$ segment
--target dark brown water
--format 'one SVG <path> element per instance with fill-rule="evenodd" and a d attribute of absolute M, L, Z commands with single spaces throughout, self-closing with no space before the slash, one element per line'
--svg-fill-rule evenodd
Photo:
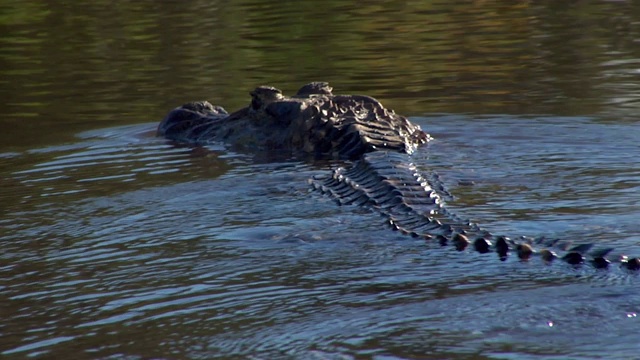
<path fill-rule="evenodd" d="M 202 1 L 120 2 L 10 1 L 0 1 L 0 174 L 0 353 L 5 358 L 144 359 L 363 359 L 450 358 L 463 359 L 636 358 L 638 351 L 639 276 L 616 268 L 604 272 L 558 264 L 506 262 L 471 252 L 460 253 L 389 231 L 373 211 L 339 206 L 308 189 L 307 178 L 329 171 L 327 167 L 272 154 L 236 154 L 217 144 L 203 150 L 174 146 L 153 136 L 155 125 L 168 110 L 188 100 L 205 99 L 233 110 L 248 103 L 248 92 L 257 85 L 270 84 L 290 93 L 309 80 L 327 80 L 340 93 L 366 93 L 419 123 L 437 139 L 411 159 L 425 172 L 438 172 L 456 198 L 448 206 L 496 233 L 549 236 L 616 247 L 618 253 L 640 256 L 640 122 L 640 7 L 629 1 L 571 1 L 293 2 Z"/>

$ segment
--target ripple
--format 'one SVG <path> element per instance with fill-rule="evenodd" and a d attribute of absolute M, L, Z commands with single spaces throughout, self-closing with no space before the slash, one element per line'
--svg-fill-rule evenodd
<path fill-rule="evenodd" d="M 63 2 L 54 7 L 28 1 L 3 1 L 3 43 L 0 91 L 3 96 L 0 165 L 0 215 L 3 354 L 8 357 L 171 358 L 519 358 L 634 358 L 637 354 L 638 276 L 615 267 L 607 272 L 511 259 L 500 263 L 493 254 L 461 252 L 389 231 L 373 210 L 339 205 L 307 189 L 307 178 L 327 171 L 334 163 L 309 163 L 269 154 L 237 154 L 218 144 L 204 148 L 179 147 L 153 136 L 155 124 L 117 126 L 156 119 L 181 102 L 205 98 L 233 110 L 248 103 L 247 91 L 259 84 L 272 84 L 290 93 L 308 80 L 328 80 L 341 92 L 370 94 L 402 114 L 429 116 L 417 119 L 437 140 L 413 159 L 425 170 L 439 173 L 453 195 L 448 205 L 497 233 L 554 236 L 615 247 L 622 252 L 640 249 L 638 217 L 638 21 L 632 2 L 503 2 L 325 3 L 321 6 L 303 2 L 119 2 L 94 1 L 82 8 Z"/>

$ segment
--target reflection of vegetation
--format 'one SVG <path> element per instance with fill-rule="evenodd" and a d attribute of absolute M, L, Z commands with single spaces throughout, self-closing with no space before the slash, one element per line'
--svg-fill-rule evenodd
<path fill-rule="evenodd" d="M 289 1 L 260 3 L 247 1 L 117 2 L 98 0 L 81 5 L 40 1 L 1 1 L 0 29 L 2 33 L 0 93 L 8 104 L 1 122 L 16 121 L 30 115 L 29 121 L 79 123 L 92 128 L 96 121 L 127 123 L 157 120 L 169 107 L 190 99 L 209 98 L 232 109 L 247 103 L 247 92 L 257 84 L 270 83 L 290 92 L 306 81 L 322 79 L 331 81 L 339 92 L 364 92 L 382 98 L 388 105 L 409 114 L 429 112 L 472 112 L 590 114 L 599 112 L 612 96 L 634 100 L 638 89 L 616 85 L 619 79 L 631 75 L 602 68 L 606 61 L 620 59 L 638 59 L 637 39 L 640 10 L 630 4 L 607 2 L 530 2 L 445 1 L 368 3 L 331 0 L 322 3 Z"/>
<path fill-rule="evenodd" d="M 47 4 L 43 2 L 37 1 L 32 2 L 28 1 L 13 1 L 16 3 L 12 5 L 12 1 L 0 1 L 0 25 L 5 26 L 11 26 L 26 25 L 39 22 L 49 15 L 51 11 L 48 8 Z"/>

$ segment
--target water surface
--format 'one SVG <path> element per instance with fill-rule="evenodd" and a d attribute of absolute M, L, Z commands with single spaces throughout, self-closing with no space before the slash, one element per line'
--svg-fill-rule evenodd
<path fill-rule="evenodd" d="M 638 352 L 638 276 L 615 267 L 606 272 L 561 264 L 524 263 L 466 251 L 461 253 L 391 231 L 374 211 L 350 206 L 342 207 L 308 188 L 307 179 L 327 173 L 338 164 L 294 159 L 288 154 L 236 153 L 217 143 L 203 149 L 177 146 L 154 136 L 155 125 L 169 109 L 189 100 L 206 99 L 233 110 L 247 103 L 249 89 L 271 83 L 289 93 L 310 80 L 329 80 L 338 93 L 368 93 L 421 125 L 437 139 L 410 159 L 425 173 L 438 173 L 455 197 L 447 205 L 497 234 L 555 237 L 617 248 L 615 253 L 640 256 L 640 182 L 638 106 L 640 14 L 632 2 L 515 2 L 503 5 L 480 1 L 357 3 L 330 1 L 321 4 L 193 1 L 148 3 L 95 1 L 79 7 L 73 2 L 1 1 L 0 93 L 5 101 L 0 108 L 0 242 L 0 353 L 7 358 L 175 359 L 190 358 L 394 359 L 407 358 L 633 358 Z"/>

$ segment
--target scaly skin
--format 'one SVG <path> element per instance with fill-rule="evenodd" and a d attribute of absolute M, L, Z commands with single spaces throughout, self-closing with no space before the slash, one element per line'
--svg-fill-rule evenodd
<path fill-rule="evenodd" d="M 443 245 L 450 243 L 460 252 L 472 244 L 474 249 L 481 253 L 496 252 L 501 260 L 505 260 L 510 252 L 515 252 L 520 259 L 525 260 L 537 255 L 547 262 L 560 258 L 573 265 L 589 263 L 596 268 L 607 268 L 612 262 L 604 257 L 613 250 L 609 248 L 589 252 L 594 244 L 586 244 L 572 247 L 556 240 L 521 238 L 517 241 L 501 236 L 494 236 L 478 226 L 453 214 L 444 207 L 442 197 L 449 195 L 438 180 L 421 175 L 407 157 L 418 147 L 432 138 L 417 125 L 388 109 L 371 97 L 359 95 L 335 95 L 327 82 L 313 82 L 304 86 L 292 97 L 284 96 L 281 91 L 273 87 L 261 86 L 251 92 L 251 105 L 229 114 L 221 107 L 205 101 L 187 103 L 171 111 L 158 126 L 158 135 L 174 140 L 194 144 L 204 144 L 212 142 L 226 142 L 240 147 L 258 150 L 285 150 L 308 153 L 314 156 L 347 159 L 355 161 L 350 168 L 337 168 L 331 176 L 310 180 L 314 188 L 333 197 L 340 204 L 355 204 L 372 207 L 382 214 L 392 228 L 413 236 L 436 240 Z M 628 270 L 640 270 L 640 259 L 622 257 L 615 260 Z M 561 257 L 549 249 L 534 250 L 539 245 L 553 248 L 564 253 Z"/>
<path fill-rule="evenodd" d="M 215 107 L 206 101 L 186 104 L 173 110 L 167 115 L 158 128 L 158 135 L 178 141 L 200 144 L 215 141 L 220 141 L 254 149 L 280 149 L 306 152 L 319 157 L 357 159 L 367 152 L 384 149 L 410 153 L 418 146 L 428 141 L 429 137 L 419 126 L 385 108 L 376 100 L 368 96 L 350 95 L 333 95 L 327 83 L 316 82 L 303 86 L 294 97 L 286 97 L 277 88 L 262 86 L 251 92 L 252 104 L 229 115 L 220 107 Z"/>

